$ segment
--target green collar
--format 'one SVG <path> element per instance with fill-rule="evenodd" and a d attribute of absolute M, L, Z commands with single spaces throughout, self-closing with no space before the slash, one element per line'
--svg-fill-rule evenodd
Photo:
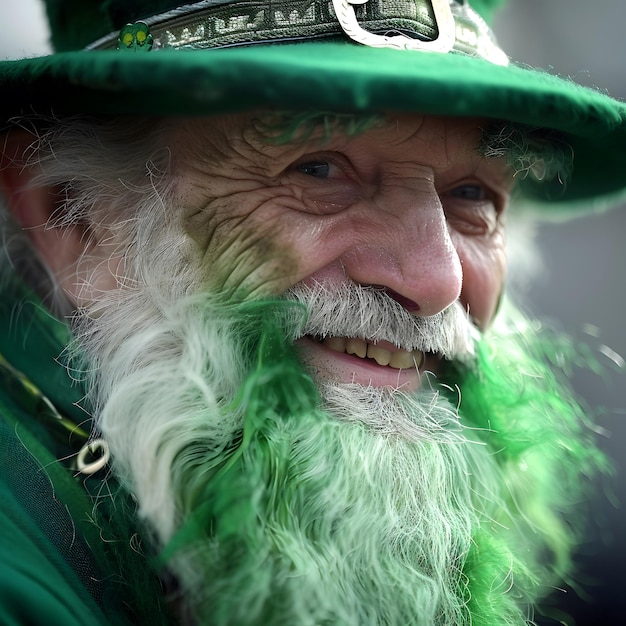
<path fill-rule="evenodd" d="M 10 459 L 12 463 L 23 463 L 25 458 L 34 458 L 53 487 L 54 498 L 60 501 L 69 513 L 78 539 L 83 538 L 93 558 L 94 572 L 89 567 L 75 571 L 83 582 L 85 575 L 94 576 L 104 585 L 102 608 L 106 617 L 102 623 L 126 624 L 145 623 L 165 626 L 174 623 L 158 578 L 150 561 L 150 550 L 130 549 L 131 545 L 137 546 L 138 529 L 134 501 L 109 472 L 92 473 L 74 471 L 74 460 L 79 449 L 84 449 L 90 434 L 91 420 L 84 397 L 84 387 L 66 366 L 66 350 L 71 335 L 67 324 L 51 316 L 36 296 L 4 268 L 0 268 L 2 285 L 0 289 L 0 420 L 9 426 L 8 432 L 17 436 L 25 453 L 22 458 Z"/>
<path fill-rule="evenodd" d="M 53 317 L 35 295 L 12 276 L 0 291 L 0 384 L 29 414 L 46 423 L 56 436 L 56 440 L 63 440 L 65 446 L 70 442 L 73 447 L 81 447 L 85 442 L 91 428 L 91 417 L 86 409 L 84 385 L 71 372 L 66 363 L 67 357 L 66 348 L 70 341 L 70 332 L 67 324 Z"/>

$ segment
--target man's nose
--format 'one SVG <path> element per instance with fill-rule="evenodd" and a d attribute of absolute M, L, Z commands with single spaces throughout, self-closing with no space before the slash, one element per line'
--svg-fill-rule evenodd
<path fill-rule="evenodd" d="M 345 251 L 341 259 L 344 270 L 352 280 L 361 284 L 368 284 L 386 288 L 393 297 L 414 313 L 421 316 L 430 316 L 442 311 L 459 298 L 462 285 L 462 265 L 451 238 L 442 204 L 433 184 L 429 183 L 415 188 L 398 185 L 383 190 L 368 204 L 363 213 L 364 219 L 356 221 L 356 238 L 349 250 Z"/>

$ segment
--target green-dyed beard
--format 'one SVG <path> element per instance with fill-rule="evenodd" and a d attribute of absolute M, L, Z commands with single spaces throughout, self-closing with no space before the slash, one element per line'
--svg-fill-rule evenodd
<path fill-rule="evenodd" d="M 191 599 L 199 624 L 469 624 L 461 565 L 470 548 L 471 530 L 476 524 L 472 488 L 488 493 L 471 474 L 478 470 L 482 478 L 494 475 L 493 463 L 477 444 L 466 448 L 447 402 L 433 403 L 429 412 L 414 402 L 415 430 L 411 441 L 394 434 L 382 435 L 361 423 L 353 401 L 365 391 L 354 385 L 354 394 L 344 388 L 344 394 L 353 402 L 350 424 L 305 402 L 308 383 L 293 366 L 264 367 L 248 380 L 243 391 L 246 403 L 243 441 L 215 474 L 198 485 L 202 462 L 181 468 L 179 480 L 187 520 L 170 546 L 176 570 L 196 583 Z M 380 406 L 391 402 L 390 394 L 385 394 Z"/>
<path fill-rule="evenodd" d="M 566 567 L 573 534 L 559 516 L 568 503 L 579 498 L 579 473 L 592 467 L 596 452 L 584 441 L 577 407 L 561 397 L 547 369 L 534 360 L 517 335 L 508 333 L 483 342 L 478 369 L 467 368 L 448 381 L 460 389 L 462 419 L 457 416 L 458 399 L 447 384 L 411 396 L 343 384 L 323 389 L 322 409 L 315 388 L 296 360 L 282 322 L 285 302 L 228 307 L 190 299 L 158 324 L 151 324 L 112 360 L 107 357 L 110 378 L 102 402 L 101 426 L 115 456 L 117 472 L 137 496 L 141 513 L 164 549 L 162 559 L 178 578 L 186 610 L 198 624 L 403 624 L 526 624 L 527 604 L 534 602 Z M 379 420 L 371 419 L 379 408 L 385 409 Z M 117 316 L 130 315 L 118 307 Z"/>

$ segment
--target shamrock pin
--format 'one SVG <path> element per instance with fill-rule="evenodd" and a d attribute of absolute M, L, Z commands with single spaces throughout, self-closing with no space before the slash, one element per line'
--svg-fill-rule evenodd
<path fill-rule="evenodd" d="M 151 51 L 153 43 L 153 37 L 150 33 L 148 25 L 144 22 L 139 21 L 133 24 L 126 24 L 121 30 L 118 37 L 118 50 L 141 51 Z"/>

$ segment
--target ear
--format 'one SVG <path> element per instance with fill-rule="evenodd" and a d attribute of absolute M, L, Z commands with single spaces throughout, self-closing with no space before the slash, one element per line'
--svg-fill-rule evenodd
<path fill-rule="evenodd" d="M 75 268 L 77 260 L 84 251 L 83 239 L 85 234 L 80 227 L 56 227 L 51 219 L 60 206 L 60 197 L 53 188 L 33 186 L 37 166 L 26 164 L 25 154 L 32 144 L 33 136 L 28 132 L 21 130 L 11 130 L 4 138 L 2 155 L 0 157 L 0 187 L 14 220 L 29 237 L 43 261 L 60 282 L 68 275 L 68 271 Z"/>
<path fill-rule="evenodd" d="M 52 187 L 44 187 L 36 186 L 37 165 L 28 164 L 25 155 L 30 149 L 34 135 L 22 130 L 10 130 L 1 143 L 3 151 L 0 155 L 0 190 L 15 221 L 31 240 L 41 259 L 50 270 L 71 300 L 76 304 L 83 304 L 86 295 L 84 287 L 86 283 L 91 284 L 94 278 L 89 268 L 84 266 L 90 258 L 93 267 L 100 266 L 88 233 L 86 226 L 81 224 L 59 225 L 58 213 L 62 208 L 63 200 L 58 190 Z M 89 244 L 92 252 L 88 255 L 84 255 Z"/>

